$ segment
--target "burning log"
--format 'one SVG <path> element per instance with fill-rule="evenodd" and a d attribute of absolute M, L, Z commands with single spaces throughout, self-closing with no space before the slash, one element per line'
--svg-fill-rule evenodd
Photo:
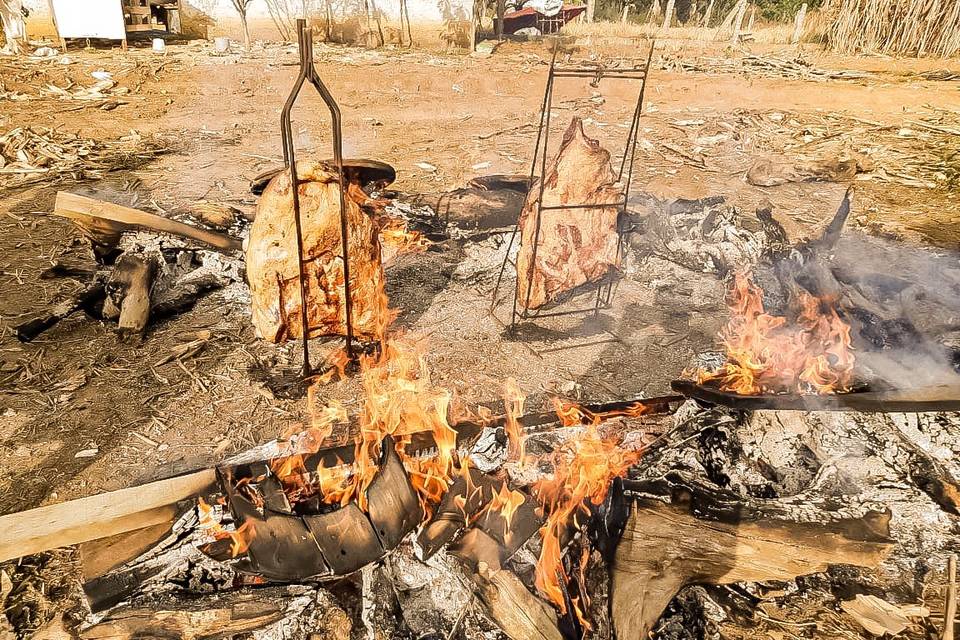
<path fill-rule="evenodd" d="M 693 583 L 720 584 L 785 580 L 825 570 L 829 564 L 847 564 L 874 567 L 890 552 L 889 525 L 890 513 L 870 510 L 852 513 L 848 505 L 824 501 L 814 511 L 795 501 L 757 500 L 736 495 L 673 472 L 659 481 L 624 481 L 624 498 L 632 498 L 628 519 L 612 562 L 611 609 L 617 638 L 646 638 L 667 605 L 683 586 Z"/>
<path fill-rule="evenodd" d="M 255 220 L 251 229 L 246 256 L 247 276 L 250 284 L 253 321 L 258 333 L 269 342 L 281 342 L 303 335 L 300 305 L 300 269 L 289 173 L 280 173 L 270 181 L 259 201 Z M 308 307 L 307 321 L 309 336 L 345 335 L 344 266 L 342 260 L 339 177 L 327 164 L 300 162 L 297 167 L 298 173 L 305 276 Z M 381 340 L 388 322 L 380 244 L 375 223 L 360 208 L 367 199 L 360 188 L 347 190 L 346 209 L 352 298 L 352 323 L 355 336 L 367 340 Z"/>
<path fill-rule="evenodd" d="M 573 118 L 563 137 L 559 151 L 543 176 L 543 208 L 558 205 L 608 205 L 560 211 L 549 209 L 536 216 L 540 182 L 534 182 L 520 216 L 521 242 L 517 260 L 517 301 L 521 308 L 538 309 L 583 285 L 599 282 L 608 277 L 618 268 L 618 208 L 612 205 L 622 200 L 623 196 L 610 163 L 610 155 L 597 141 L 586 136 L 580 118 Z"/>
<path fill-rule="evenodd" d="M 502 554 L 497 541 L 479 529 L 471 529 L 450 552 L 466 563 L 469 569 L 468 573 L 477 589 L 477 593 L 488 614 L 512 640 L 561 640 L 562 636 L 559 630 L 556 613 L 542 600 L 534 596 L 514 574 L 502 566 Z"/>

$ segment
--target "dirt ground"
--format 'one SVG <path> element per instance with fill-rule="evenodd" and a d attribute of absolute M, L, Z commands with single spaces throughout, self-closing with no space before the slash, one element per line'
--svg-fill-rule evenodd
<path fill-rule="evenodd" d="M 141 343 L 118 342 L 113 327 L 76 314 L 28 345 L 19 343 L 10 329 L 81 286 L 76 280 L 39 278 L 55 259 L 89 260 L 89 249 L 69 223 L 49 215 L 57 188 L 76 190 L 163 213 L 203 198 L 253 210 L 248 180 L 280 160 L 279 111 L 296 73 L 294 48 L 277 44 L 218 57 L 208 43 L 170 45 L 163 56 L 140 47 L 129 50 L 69 50 L 70 65 L 51 60 L 17 63 L 0 58 L 0 87 L 29 96 L 25 100 L 0 100 L 0 134 L 18 127 L 53 127 L 98 140 L 113 140 L 135 130 L 143 136 L 161 135 L 174 150 L 139 169 L 108 173 L 102 180 L 60 185 L 46 181 L 0 193 L 0 514 L 99 492 L 214 464 L 224 457 L 294 430 L 308 419 L 307 401 L 294 382 L 298 367 L 296 345 L 268 346 L 253 334 L 244 286 L 209 295 L 191 311 L 153 325 Z M 847 184 L 817 181 L 759 188 L 744 181 L 744 173 L 757 159 L 792 160 L 830 153 L 860 154 L 867 147 L 876 160 L 930 154 L 934 166 L 898 177 L 892 168 L 859 176 L 853 225 L 900 241 L 956 248 L 960 235 L 950 151 L 914 123 L 935 116 L 947 132 L 960 117 L 960 84 L 917 75 L 930 70 L 960 71 L 960 63 L 841 58 L 807 53 L 815 68 L 870 71 L 863 79 L 825 81 L 760 74 L 663 70 L 659 55 L 647 89 L 634 187 L 663 199 L 724 195 L 730 204 L 750 210 L 768 199 L 797 235 L 811 233 L 834 213 Z M 470 248 L 456 247 L 405 258 L 388 272 L 390 301 L 400 312 L 398 327 L 427 341 L 436 382 L 450 388 L 467 404 L 496 400 L 505 377 L 514 376 L 535 406 L 553 392 L 574 390 L 589 400 L 662 393 L 698 351 L 709 348 L 724 317 L 720 282 L 665 289 L 641 272 L 620 285 L 611 311 L 570 325 L 566 336 L 537 335 L 538 356 L 522 340 L 508 339 L 498 321 L 489 315 L 490 279 L 472 279 Z M 396 189 L 406 194 L 433 194 L 460 187 L 477 174 L 528 173 L 549 54 L 542 44 L 512 42 L 486 58 L 428 52 L 357 49 L 318 45 L 318 67 L 342 107 L 346 155 L 386 160 L 397 168 Z M 637 86 L 604 81 L 599 88 L 561 84 L 554 103 L 552 139 L 577 114 L 587 119 L 588 130 L 612 150 L 622 146 Z M 109 112 L 87 103 L 37 95 L 40 85 L 92 84 L 91 71 L 108 70 L 129 93 Z M 330 136 L 323 105 L 312 95 L 297 112 L 295 133 L 301 153 L 327 156 Z M 648 43 L 578 45 L 575 59 L 615 56 L 642 59 Z M 746 54 L 697 43 L 658 44 L 665 56 L 739 58 Z M 155 364 L 204 329 L 212 332 L 202 351 L 187 360 Z M 360 401 L 356 380 L 324 387 L 319 398 L 337 397 L 356 410 Z M 765 45 L 762 54 L 790 57 L 795 51 Z M 840 147 L 810 143 L 805 136 L 842 142 Z"/>

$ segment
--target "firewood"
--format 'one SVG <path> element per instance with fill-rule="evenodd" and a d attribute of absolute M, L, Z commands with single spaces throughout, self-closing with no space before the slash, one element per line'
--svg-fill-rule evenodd
<path fill-rule="evenodd" d="M 450 552 L 462 560 L 469 568 L 467 572 L 473 581 L 479 598 L 487 613 L 512 640 L 561 640 L 562 636 L 558 627 L 556 614 L 552 607 L 529 591 L 515 574 L 508 570 L 501 568 L 499 543 L 484 532 L 474 528 L 467 532 Z"/>
<path fill-rule="evenodd" d="M 89 285 L 72 297 L 56 305 L 45 315 L 16 326 L 15 331 L 18 339 L 22 342 L 30 342 L 43 332 L 51 328 L 68 316 L 78 311 L 89 307 L 104 298 L 105 289 L 102 283 L 94 283 Z"/>
<path fill-rule="evenodd" d="M 89 541 L 172 521 L 177 513 L 176 503 L 180 500 L 200 494 L 212 487 L 216 479 L 215 470 L 209 469 L 129 488 L 33 509 L 27 511 L 0 516 L 0 562 L 43 551 Z"/>
<path fill-rule="evenodd" d="M 81 561 L 84 579 L 88 581 L 103 575 L 145 552 L 169 535 L 171 528 L 169 521 L 161 523 L 108 537 L 83 543 L 79 547 Z"/>
<path fill-rule="evenodd" d="M 866 511 L 856 518 L 838 505 L 794 506 L 786 501 L 747 499 L 673 472 L 659 481 L 625 481 L 627 495 L 635 499 L 620 543 L 616 549 L 612 566 L 611 605 L 614 627 L 618 638 L 646 638 L 670 600 L 683 586 L 693 583 L 725 584 L 744 581 L 788 580 L 798 576 L 824 571 L 831 564 L 852 564 L 874 568 L 889 552 L 889 513 Z"/>
<path fill-rule="evenodd" d="M 131 254 L 124 254 L 118 261 L 106 286 L 107 299 L 104 305 L 104 316 L 108 318 L 117 317 L 119 330 L 123 333 L 141 334 L 145 330 L 150 314 L 150 294 L 157 268 L 155 261 Z"/>
<path fill-rule="evenodd" d="M 71 219 L 95 240 L 111 245 L 115 244 L 122 232 L 135 229 L 145 229 L 168 233 L 208 244 L 219 249 L 231 251 L 241 249 L 241 241 L 226 235 L 201 229 L 154 214 L 96 199 L 61 191 L 57 193 L 53 214 Z"/>
<path fill-rule="evenodd" d="M 219 594 L 194 599 L 172 598 L 152 606 L 141 605 L 117 608 L 107 619 L 81 632 L 79 637 L 85 640 L 124 640 L 138 638 L 179 638 L 183 640 L 198 640 L 204 638 L 223 638 L 255 630 L 282 619 L 286 616 L 286 601 L 292 598 L 282 587 L 263 590 L 239 591 L 227 594 Z"/>

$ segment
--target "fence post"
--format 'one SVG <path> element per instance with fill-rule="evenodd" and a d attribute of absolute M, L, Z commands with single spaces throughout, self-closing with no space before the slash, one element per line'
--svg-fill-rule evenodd
<path fill-rule="evenodd" d="M 805 18 L 808 6 L 807 3 L 803 3 L 795 18 L 795 28 L 791 40 L 791 44 L 795 44 L 799 42 L 803 32 Z"/>

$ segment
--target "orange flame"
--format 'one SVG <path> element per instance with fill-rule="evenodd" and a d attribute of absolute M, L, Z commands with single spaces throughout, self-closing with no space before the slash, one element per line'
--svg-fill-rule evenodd
<path fill-rule="evenodd" d="M 409 229 L 408 224 L 403 218 L 385 217 L 379 218 L 380 226 L 379 237 L 381 246 L 383 263 L 388 264 L 398 256 L 408 254 L 416 254 L 425 252 L 433 243 L 426 238 L 422 233 Z"/>
<path fill-rule="evenodd" d="M 247 551 L 255 535 L 254 522 L 249 520 L 234 531 L 229 531 L 213 518 L 213 509 L 202 497 L 198 497 L 197 504 L 199 524 L 202 528 L 209 529 L 216 540 L 230 539 L 230 545 L 231 557 L 236 557 Z"/>
<path fill-rule="evenodd" d="M 562 613 L 567 612 L 560 580 L 568 580 L 562 564 L 562 543 L 570 526 L 580 529 L 579 514 L 589 515 L 587 504 L 600 505 L 606 497 L 613 479 L 625 474 L 628 468 L 640 458 L 640 452 L 621 449 L 618 442 L 603 439 L 595 425 L 586 426 L 583 434 L 566 442 L 552 454 L 553 474 L 538 482 L 534 488 L 536 496 L 541 503 L 546 520 L 540 531 L 543 543 L 536 568 L 536 586 L 545 597 L 556 605 Z M 586 623 L 578 602 L 572 602 L 576 615 Z"/>
<path fill-rule="evenodd" d="M 655 407 L 642 401 L 635 402 L 625 407 L 601 412 L 595 412 L 576 403 L 558 398 L 554 398 L 553 402 L 556 413 L 564 427 L 583 425 L 596 425 L 615 417 L 630 417 L 635 418 L 652 413 Z"/>
<path fill-rule="evenodd" d="M 506 418 L 504 427 L 508 440 L 508 459 L 519 461 L 520 465 L 524 464 L 526 444 L 526 437 L 520 424 L 518 418 L 523 414 L 525 397 L 514 378 L 508 378 L 503 385 L 504 400 L 506 412 Z"/>
<path fill-rule="evenodd" d="M 524 503 L 525 499 L 524 494 L 519 491 L 509 489 L 505 480 L 499 491 L 493 494 L 492 498 L 487 508 L 491 511 L 501 513 L 508 529 L 517 510 Z"/>
<path fill-rule="evenodd" d="M 727 357 L 726 363 L 715 371 L 698 370 L 697 384 L 715 384 L 722 390 L 744 395 L 771 393 L 809 393 L 826 394 L 848 391 L 852 380 L 854 359 L 851 349 L 849 326 L 840 319 L 834 306 L 828 300 L 819 300 L 801 291 L 796 320 L 791 325 L 786 318 L 765 313 L 761 289 L 753 284 L 748 274 L 736 274 L 729 298 L 731 318 L 722 335 Z"/>

